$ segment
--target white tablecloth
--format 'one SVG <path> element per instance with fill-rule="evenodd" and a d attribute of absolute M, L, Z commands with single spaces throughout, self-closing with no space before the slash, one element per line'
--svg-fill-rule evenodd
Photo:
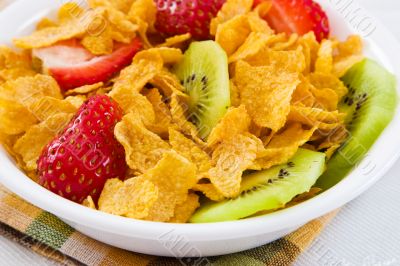
<path fill-rule="evenodd" d="M 366 193 L 343 208 L 340 213 L 313 244 L 309 250 L 303 253 L 295 264 L 297 266 L 371 266 L 391 266 L 400 265 L 400 161 L 394 168 L 379 182 Z M 400 0 L 358 0 L 367 10 L 378 18 L 400 39 Z M 51 262 L 20 246 L 0 236 L 0 265 L 52 265 Z M 324 0 L 336 2 L 350 2 L 354 0 Z"/>

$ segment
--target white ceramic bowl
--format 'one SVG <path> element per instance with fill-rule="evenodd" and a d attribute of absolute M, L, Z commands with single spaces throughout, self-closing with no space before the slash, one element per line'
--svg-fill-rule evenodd
<path fill-rule="evenodd" d="M 111 245 L 136 252 L 157 255 L 180 257 L 191 256 L 206 256 L 219 255 L 241 251 L 262 245 L 284 236 L 310 221 L 342 206 L 362 193 L 384 175 L 400 155 L 400 114 L 398 110 L 394 119 L 375 144 L 361 164 L 354 169 L 344 180 L 331 189 L 308 201 L 293 207 L 263 216 L 236 221 L 207 224 L 173 224 L 150 222 L 124 218 L 89 209 L 62 198 L 50 192 L 33 182 L 15 166 L 11 158 L 1 148 L 0 153 L 0 182 L 12 191 L 29 202 L 56 215 L 77 230 L 93 238 Z M 378 61 L 400 78 L 400 46 L 392 35 L 378 22 L 352 1 L 339 1 L 325 0 L 320 2 L 328 12 L 333 30 L 333 34 L 343 39 L 350 33 L 359 33 L 365 38 L 366 54 Z M 0 13 L 0 43 L 9 44 L 11 39 L 16 36 L 29 33 L 33 28 L 34 23 L 57 8 L 65 1 L 43 0 L 19 0 Z"/>

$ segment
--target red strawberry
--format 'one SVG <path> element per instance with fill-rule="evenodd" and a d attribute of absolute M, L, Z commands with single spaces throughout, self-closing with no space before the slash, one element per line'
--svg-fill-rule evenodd
<path fill-rule="evenodd" d="M 86 85 L 88 85 L 109 80 L 112 76 L 131 63 L 132 59 L 141 47 L 141 43 L 139 39 L 135 39 L 129 44 L 119 44 L 111 55 L 97 56 L 92 54 L 76 41 L 61 42 L 53 46 L 33 50 L 33 56 L 42 60 L 44 69 L 55 78 L 63 90 L 67 90 Z"/>
<path fill-rule="evenodd" d="M 313 30 L 318 41 L 329 37 L 330 30 L 328 17 L 319 4 L 312 0 L 272 0 L 272 5 L 270 10 L 265 18 L 271 27 L 278 32 L 285 32 L 289 34 L 294 33 L 301 35 L 303 35 Z M 256 0 L 255 5 L 264 1 L 262 0 Z"/>
<path fill-rule="evenodd" d="M 116 123 L 122 118 L 122 111 L 116 102 L 107 96 L 101 95 L 91 97 L 86 103 L 81 106 L 76 115 L 60 135 L 55 138 L 52 142 L 45 147 L 38 161 L 39 183 L 51 191 L 63 197 L 71 200 L 80 203 L 90 194 L 96 202 L 108 178 L 125 178 L 127 168 L 124 149 L 120 143 L 115 139 L 113 131 Z"/>
<path fill-rule="evenodd" d="M 157 7 L 157 17 L 155 26 L 158 31 L 165 36 L 170 36 L 188 33 L 191 33 L 192 37 L 199 40 L 210 38 L 210 23 L 212 18 L 216 16 L 219 11 L 226 0 L 211 0 L 207 1 L 201 0 L 155 0 Z"/>

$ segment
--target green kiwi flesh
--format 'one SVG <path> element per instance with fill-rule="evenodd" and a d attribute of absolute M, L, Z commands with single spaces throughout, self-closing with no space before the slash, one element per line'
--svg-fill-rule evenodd
<path fill-rule="evenodd" d="M 230 100 L 229 77 L 227 56 L 224 50 L 215 41 L 204 41 L 202 42 L 193 42 L 185 53 L 182 61 L 175 66 L 174 71 L 189 96 L 189 119 L 197 126 L 200 136 L 205 140 L 211 131 L 225 114 L 230 105 Z"/>
<path fill-rule="evenodd" d="M 273 167 L 267 170 L 262 171 L 258 171 L 243 177 L 241 188 L 241 193 L 237 198 L 226 200 L 219 202 L 207 202 L 190 218 L 190 223 L 204 223 L 236 220 L 247 217 L 262 211 L 273 210 L 282 208 L 296 196 L 310 190 L 318 178 L 323 172 L 325 168 L 325 154 L 309 150 L 299 149 L 295 156 L 286 164 Z"/>
<path fill-rule="evenodd" d="M 349 93 L 342 101 L 339 107 L 340 111 L 347 113 L 346 123 L 349 137 L 329 161 L 327 165 L 327 170 L 316 183 L 318 187 L 325 190 L 330 188 L 339 182 L 363 159 L 370 148 L 393 118 L 397 104 L 396 80 L 394 76 L 385 69 L 375 62 L 369 59 L 366 59 L 355 65 L 343 76 L 342 80 L 349 89 Z"/>

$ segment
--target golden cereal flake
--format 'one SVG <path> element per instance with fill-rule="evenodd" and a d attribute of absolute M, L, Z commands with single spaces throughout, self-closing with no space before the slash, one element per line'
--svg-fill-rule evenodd
<path fill-rule="evenodd" d="M 246 108 L 243 104 L 238 107 L 233 107 L 229 108 L 227 112 L 217 125 L 213 129 L 210 134 L 207 141 L 208 146 L 213 146 L 218 143 L 229 138 L 238 134 L 241 134 L 249 131 L 249 128 L 251 123 L 251 119 L 247 112 Z"/>
<path fill-rule="evenodd" d="M 168 222 L 173 223 L 186 223 L 191 217 L 195 211 L 200 205 L 199 200 L 199 196 L 193 193 L 190 193 L 186 201 L 182 203 L 177 205 L 175 208 L 174 215 Z"/>
<path fill-rule="evenodd" d="M 98 201 L 99 210 L 109 213 L 136 219 L 145 219 L 149 214 L 150 210 L 157 200 L 159 196 L 158 188 L 153 183 L 141 176 L 131 178 L 125 181 L 124 182 L 118 179 L 108 179 Z"/>
<path fill-rule="evenodd" d="M 176 130 L 171 128 L 169 131 L 169 141 L 173 149 L 181 155 L 187 159 L 195 164 L 199 173 L 204 173 L 208 171 L 211 167 L 211 159 L 209 155 L 194 142 Z"/>
<path fill-rule="evenodd" d="M 145 179 L 153 183 L 158 188 L 159 194 L 158 198 L 152 207 L 149 215 L 146 220 L 158 221 L 165 222 L 171 219 L 174 215 L 175 208 L 188 200 L 189 190 L 197 183 L 196 172 L 196 166 L 185 158 L 173 151 L 169 151 L 164 153 L 162 158 L 155 167 L 144 174 Z"/>
<path fill-rule="evenodd" d="M 295 72 L 291 72 L 274 65 L 254 67 L 243 61 L 239 61 L 236 66 L 235 82 L 239 88 L 241 99 L 253 121 L 259 126 L 269 128 L 276 132 L 285 125 L 286 118 L 290 111 L 291 96 L 299 83 L 299 74 Z"/>
<path fill-rule="evenodd" d="M 153 168 L 162 157 L 165 152 L 170 149 L 169 145 L 157 135 L 148 130 L 140 119 L 133 112 L 124 116 L 121 122 L 117 123 L 114 131 L 117 139 L 125 148 L 127 165 L 132 169 L 140 173 L 146 173 L 149 169 Z"/>
<path fill-rule="evenodd" d="M 249 134 L 239 134 L 223 142 L 216 147 L 212 155 L 213 168 L 209 169 L 209 176 L 212 183 L 219 191 L 223 196 L 230 198 L 236 197 L 240 192 L 240 187 L 243 171 L 249 168 L 253 163 L 260 151 L 260 147 L 263 147 L 262 141 Z"/>

